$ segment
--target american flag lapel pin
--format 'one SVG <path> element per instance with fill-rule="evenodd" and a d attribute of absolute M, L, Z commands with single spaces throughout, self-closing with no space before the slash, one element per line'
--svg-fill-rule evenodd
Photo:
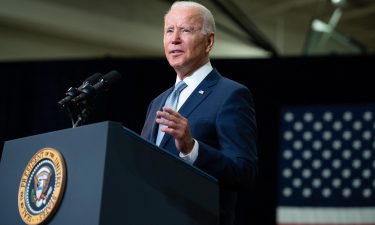
<path fill-rule="evenodd" d="M 199 92 L 200 95 L 203 95 L 204 93 L 203 89 L 202 91 L 201 89 Z"/>

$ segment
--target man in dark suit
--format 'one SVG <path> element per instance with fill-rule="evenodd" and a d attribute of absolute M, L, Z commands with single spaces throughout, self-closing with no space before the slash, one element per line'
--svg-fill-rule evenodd
<path fill-rule="evenodd" d="M 149 106 L 145 123 L 141 134 L 144 138 L 177 155 L 183 160 L 197 167 L 218 179 L 220 187 L 220 224 L 233 224 L 235 219 L 235 209 L 238 190 L 250 187 L 253 183 L 257 173 L 256 125 L 254 105 L 250 91 L 244 86 L 221 75 L 211 65 L 209 58 L 209 53 L 213 47 L 215 34 L 215 24 L 214 19 L 210 11 L 198 3 L 181 1 L 173 4 L 165 16 L 164 35 L 164 49 L 167 60 L 177 73 L 176 84 L 183 80 L 186 87 L 179 93 L 176 109 L 165 105 L 174 88 L 170 88 L 153 100 Z"/>

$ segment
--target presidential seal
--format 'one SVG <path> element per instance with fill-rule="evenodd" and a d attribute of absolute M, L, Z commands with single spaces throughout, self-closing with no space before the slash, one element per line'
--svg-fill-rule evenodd
<path fill-rule="evenodd" d="M 48 220 L 56 210 L 62 198 L 64 191 L 66 176 L 66 171 L 64 159 L 60 152 L 52 148 L 45 148 L 40 150 L 31 158 L 24 171 L 20 182 L 18 196 L 18 207 L 21 218 L 27 225 L 38 225 Z"/>

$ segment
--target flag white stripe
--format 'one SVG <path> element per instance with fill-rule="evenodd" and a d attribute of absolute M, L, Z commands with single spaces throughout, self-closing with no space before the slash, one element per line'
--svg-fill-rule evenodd
<path fill-rule="evenodd" d="M 277 223 L 298 224 L 306 223 L 325 224 L 375 224 L 375 207 L 365 207 L 361 208 L 345 207 L 336 208 L 332 207 L 287 207 L 283 206 L 277 208 Z"/>

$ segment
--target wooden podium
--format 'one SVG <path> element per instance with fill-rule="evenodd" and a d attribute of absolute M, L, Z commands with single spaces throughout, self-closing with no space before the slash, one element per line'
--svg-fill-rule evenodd
<path fill-rule="evenodd" d="M 129 225 L 162 225 L 219 224 L 219 189 L 217 180 L 198 169 L 184 162 L 177 157 L 144 140 L 138 135 L 115 122 L 102 122 L 75 128 L 62 130 L 18 139 L 5 142 L 0 167 L 0 177 L 1 181 L 0 194 L 0 224 L 25 224 L 19 212 L 18 197 L 21 178 L 28 163 L 35 153 L 44 148 L 52 148 L 58 150 L 64 159 L 66 167 L 66 181 L 63 195 L 53 214 L 46 222 L 52 225 L 100 225 L 122 224 Z"/>

